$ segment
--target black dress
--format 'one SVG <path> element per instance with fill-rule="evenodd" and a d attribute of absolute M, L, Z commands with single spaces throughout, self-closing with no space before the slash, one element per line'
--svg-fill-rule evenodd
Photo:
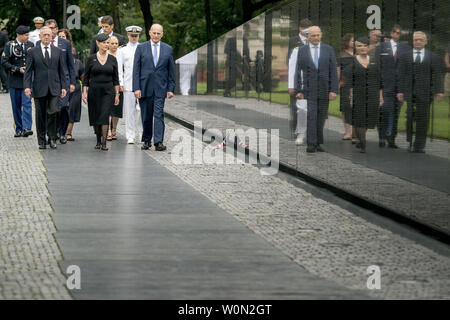
<path fill-rule="evenodd" d="M 349 93 L 349 89 L 350 87 L 348 83 L 345 83 L 340 89 L 340 110 L 344 115 L 344 122 L 351 125 L 352 119 L 352 111 L 350 106 Z M 340 66 L 341 74 L 341 79 L 343 75 L 343 72 L 348 65 L 352 64 L 354 57 L 348 53 L 344 51 L 343 53 L 342 51 L 338 60 L 338 65 Z"/>
<path fill-rule="evenodd" d="M 369 64 L 367 68 L 363 67 L 359 62 L 356 57 L 353 60 L 345 69 L 343 74 L 345 82 L 353 89 L 352 124 L 358 128 L 369 128 L 373 129 L 377 124 L 379 117 L 379 94 L 381 87 L 381 82 L 379 66 L 375 63 L 375 59 L 371 55 Z"/>
<path fill-rule="evenodd" d="M 109 117 L 111 113 L 111 108 L 113 107 L 115 98 L 115 90 L 114 86 L 119 86 L 118 69 L 117 61 L 115 57 L 108 54 L 107 59 L 104 65 L 100 64 L 95 53 L 94 55 L 90 55 L 86 63 L 86 70 L 83 85 L 89 87 L 88 94 L 88 104 L 89 122 L 91 126 L 98 125 L 109 125 Z"/>
<path fill-rule="evenodd" d="M 75 75 L 76 75 L 75 90 L 73 93 L 70 93 L 69 102 L 70 100 L 69 109 L 69 122 L 71 123 L 80 122 L 81 114 L 81 100 L 82 100 L 80 80 L 81 77 L 84 73 L 84 67 L 80 60 L 75 59 L 74 63 Z"/>

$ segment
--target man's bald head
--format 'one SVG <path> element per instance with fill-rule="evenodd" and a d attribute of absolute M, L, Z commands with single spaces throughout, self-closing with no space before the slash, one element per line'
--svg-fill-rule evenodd
<path fill-rule="evenodd" d="M 150 29 L 149 32 L 150 37 L 152 42 L 154 43 L 158 43 L 161 39 L 163 36 L 163 27 L 159 24 L 153 24 Z"/>
<path fill-rule="evenodd" d="M 312 26 L 309 28 L 308 41 L 308 42 L 313 44 L 314 45 L 318 45 L 320 42 L 322 37 L 322 33 L 320 27 L 316 26 Z"/>

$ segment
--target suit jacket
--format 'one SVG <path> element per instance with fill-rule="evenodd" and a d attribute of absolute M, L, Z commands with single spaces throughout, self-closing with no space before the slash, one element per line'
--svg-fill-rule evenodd
<path fill-rule="evenodd" d="M 96 44 L 96 37 L 99 35 L 97 34 L 92 38 L 90 48 L 90 54 L 92 54 L 97 53 L 98 49 L 97 45 Z M 119 47 L 127 46 L 126 45 L 127 43 L 125 39 L 122 35 L 115 32 L 113 32 L 112 35 L 117 37 L 119 41 Z"/>
<path fill-rule="evenodd" d="M 313 99 L 328 100 L 330 92 L 338 93 L 338 82 L 336 60 L 335 54 L 333 49 L 331 46 L 321 43 L 320 45 L 319 66 L 317 70 L 310 52 L 310 46 L 308 45 L 303 46 L 298 50 L 297 65 L 297 70 L 295 76 L 295 88 L 297 93 L 303 93 L 306 99 Z"/>
<path fill-rule="evenodd" d="M 165 97 L 168 92 L 174 92 L 175 86 L 175 69 L 173 57 L 173 48 L 164 42 L 160 42 L 161 46 L 157 66 L 154 65 L 152 50 L 151 40 L 144 43 L 139 44 L 135 52 L 133 68 L 133 91 L 140 90 L 142 91 L 142 97 L 150 97 L 154 95 L 157 97 Z"/>
<path fill-rule="evenodd" d="M 411 102 L 413 97 L 419 100 L 427 102 L 431 102 L 434 94 L 444 93 L 443 78 L 445 69 L 443 63 L 440 58 L 429 50 L 425 49 L 424 57 L 422 62 L 418 64 L 414 63 L 413 49 L 403 53 L 400 62 L 398 84 L 399 92 L 404 94 L 405 101 Z"/>
<path fill-rule="evenodd" d="M 28 52 L 26 63 L 26 68 L 24 76 L 24 88 L 32 88 L 34 98 L 46 97 L 49 92 L 53 96 L 59 96 L 61 93 L 61 89 L 64 89 L 68 87 L 66 65 L 63 59 L 63 51 L 53 46 L 50 46 L 51 53 L 50 62 L 47 64 L 41 49 L 41 45 L 37 45 Z"/>
<path fill-rule="evenodd" d="M 72 52 L 72 47 L 70 41 L 58 37 L 58 48 L 62 50 L 63 52 L 63 59 L 64 63 L 66 66 L 66 77 L 69 84 L 71 84 L 75 85 L 76 79 L 76 77 L 74 65 L 74 60 Z M 36 46 L 40 46 L 41 41 L 40 40 L 36 42 Z"/>
<path fill-rule="evenodd" d="M 402 55 L 406 52 L 410 50 L 410 47 L 401 43 L 398 43 L 397 50 L 397 60 L 395 61 L 391 44 L 390 42 L 383 42 L 375 49 L 375 58 L 377 62 L 381 69 L 381 77 L 383 93 L 397 93 L 398 73 L 398 68 Z"/>

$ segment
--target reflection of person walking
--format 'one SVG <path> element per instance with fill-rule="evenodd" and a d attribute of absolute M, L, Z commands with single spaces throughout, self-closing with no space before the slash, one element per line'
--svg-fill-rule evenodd
<path fill-rule="evenodd" d="M 169 99 L 174 96 L 175 82 L 175 67 L 173 57 L 173 51 L 172 47 L 161 41 L 163 34 L 163 26 L 154 23 L 149 32 L 151 40 L 137 46 L 134 59 L 133 76 L 133 91 L 140 104 L 143 130 L 142 139 L 143 145 L 141 150 L 148 150 L 151 146 L 152 136 L 154 141 L 156 151 L 164 151 L 166 148 L 163 143 L 164 137 L 164 110 L 165 98 Z"/>

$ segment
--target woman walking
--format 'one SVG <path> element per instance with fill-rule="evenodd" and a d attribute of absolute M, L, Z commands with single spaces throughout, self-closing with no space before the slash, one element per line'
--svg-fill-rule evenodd
<path fill-rule="evenodd" d="M 86 63 L 85 72 L 85 76 L 83 82 L 83 101 L 88 104 L 89 121 L 91 126 L 93 126 L 97 137 L 96 149 L 108 150 L 106 143 L 109 123 L 109 117 L 111 113 L 111 107 L 119 105 L 119 88 L 118 67 L 116 58 L 108 53 L 109 39 L 108 35 L 104 34 L 99 34 L 96 38 L 96 43 L 99 49 L 97 53 L 90 55 Z"/>
<path fill-rule="evenodd" d="M 119 119 L 123 117 L 123 87 L 120 87 L 119 94 L 119 105 L 115 106 L 116 107 L 111 108 L 111 114 L 109 122 L 109 127 L 107 140 L 109 141 L 113 140 L 117 140 L 117 136 L 116 131 Z M 120 53 L 118 49 L 119 45 L 119 39 L 115 36 L 111 36 L 109 40 L 109 46 L 108 53 L 114 56 L 118 61 L 120 58 Z"/>

